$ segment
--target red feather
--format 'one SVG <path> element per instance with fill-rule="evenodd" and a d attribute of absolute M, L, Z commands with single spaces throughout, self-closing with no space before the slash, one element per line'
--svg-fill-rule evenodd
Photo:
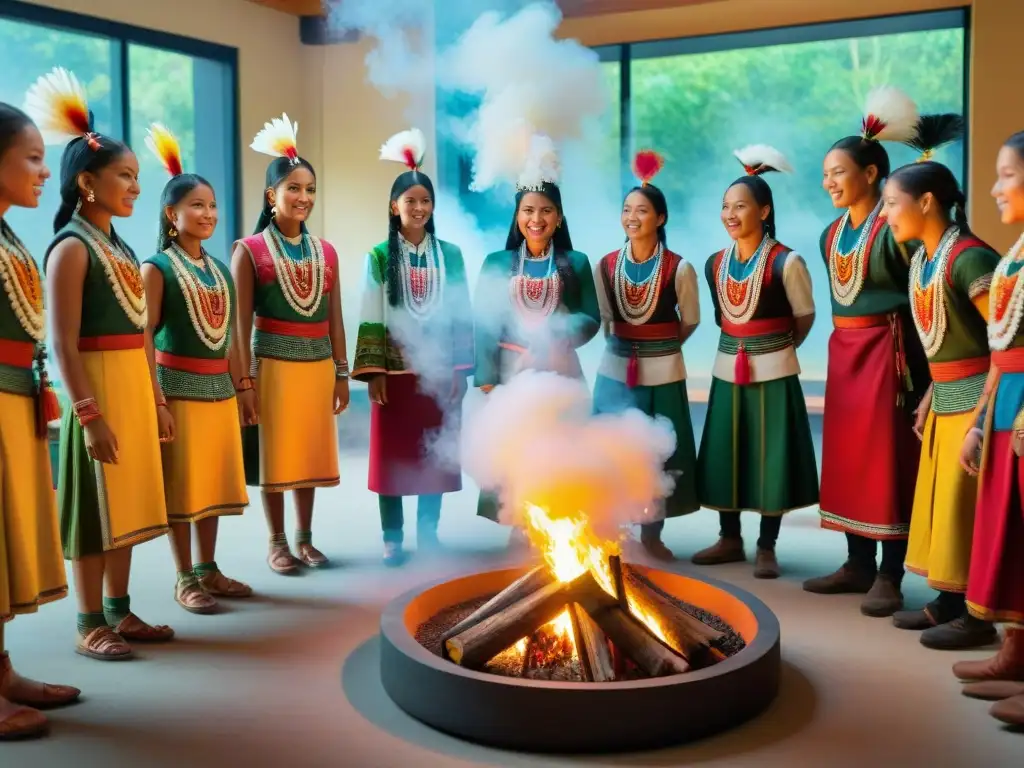
<path fill-rule="evenodd" d="M 862 123 L 862 136 L 866 139 L 873 139 L 881 133 L 886 127 L 886 123 L 874 115 L 870 114 L 863 118 Z"/>
<path fill-rule="evenodd" d="M 292 160 L 296 160 L 298 157 L 297 148 L 293 146 L 289 146 L 284 150 L 285 156 Z"/>
<path fill-rule="evenodd" d="M 405 164 L 412 170 L 417 170 L 417 165 L 415 155 L 411 147 L 404 147 L 402 151 Z"/>
<path fill-rule="evenodd" d="M 644 150 L 637 153 L 633 162 L 633 170 L 638 179 L 645 185 L 649 183 L 660 171 L 664 164 L 664 158 L 656 152 L 649 150 Z"/>
<path fill-rule="evenodd" d="M 184 174 L 180 156 L 175 155 L 169 159 L 167 171 L 173 177 Z"/>

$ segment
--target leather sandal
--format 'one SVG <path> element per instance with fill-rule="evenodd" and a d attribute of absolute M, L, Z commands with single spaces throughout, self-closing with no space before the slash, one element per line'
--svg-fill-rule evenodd
<path fill-rule="evenodd" d="M 208 615 L 216 612 L 218 607 L 217 600 L 203 588 L 198 580 L 194 578 L 186 580 L 179 580 L 175 586 L 174 599 L 185 610 L 195 614 Z"/>
<path fill-rule="evenodd" d="M 48 729 L 48 721 L 44 714 L 35 709 L 19 705 L 0 697 L 0 741 L 32 738 L 45 734 Z"/>
<path fill-rule="evenodd" d="M 249 585 L 228 577 L 219 571 L 201 576 L 198 580 L 200 585 L 209 595 L 232 599 L 238 599 L 247 598 L 253 596 L 253 590 Z"/>
<path fill-rule="evenodd" d="M 133 651 L 126 641 L 109 626 L 96 627 L 84 636 L 80 636 L 77 642 L 76 653 L 99 661 L 118 661 L 132 659 Z"/>
<path fill-rule="evenodd" d="M 310 543 L 302 543 L 297 546 L 298 553 L 297 557 L 300 562 L 310 568 L 317 568 L 322 567 L 328 563 L 328 559 Z"/>
<path fill-rule="evenodd" d="M 8 656 L 5 652 L 0 658 L 0 697 L 13 703 L 38 709 L 48 709 L 67 705 L 76 701 L 81 695 L 80 689 L 70 686 L 49 684 L 33 680 L 20 676 L 12 667 Z"/>
<path fill-rule="evenodd" d="M 174 636 L 174 630 L 167 625 L 150 625 L 143 621 L 133 613 L 129 613 L 113 630 L 127 641 L 149 643 L 158 643 L 170 641 Z"/>
<path fill-rule="evenodd" d="M 269 567 L 276 573 L 285 575 L 294 573 L 298 569 L 299 561 L 292 554 L 287 546 L 271 548 L 267 560 Z"/>

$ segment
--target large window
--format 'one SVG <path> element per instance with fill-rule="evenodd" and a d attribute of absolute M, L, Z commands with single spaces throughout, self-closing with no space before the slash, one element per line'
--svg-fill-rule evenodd
<path fill-rule="evenodd" d="M 220 208 L 220 223 L 214 239 L 206 245 L 212 255 L 228 260 L 231 243 L 239 235 L 238 194 L 239 150 L 236 134 L 237 50 L 22 3 L 0 0 L 0 100 L 21 107 L 26 91 L 38 77 L 59 65 L 74 72 L 86 89 L 97 130 L 126 141 L 139 156 L 141 194 L 132 217 L 115 221 L 115 227 L 143 260 L 155 252 L 161 192 L 168 175 L 143 144 L 150 123 L 163 122 L 181 141 L 185 169 L 205 176 L 215 188 Z M 7 216 L 12 226 L 40 262 L 53 235 L 52 221 L 59 204 L 60 147 L 47 148 L 47 162 L 54 176 L 46 187 L 38 210 L 12 209 Z"/>
<path fill-rule="evenodd" d="M 837 214 L 821 187 L 821 162 L 831 143 L 859 130 L 863 98 L 875 84 L 892 84 L 908 92 L 924 112 L 965 112 L 965 11 L 951 11 L 792 28 L 598 48 L 612 99 L 597 139 L 565 158 L 563 192 L 575 246 L 595 261 L 623 241 L 618 215 L 624 191 L 634 183 L 629 168 L 634 149 L 653 148 L 666 156 L 666 167 L 656 181 L 668 198 L 670 218 L 667 228 L 670 246 L 697 266 L 701 276 L 707 256 L 729 244 L 719 219 L 720 201 L 728 184 L 743 172 L 732 151 L 748 144 L 768 143 L 785 153 L 795 168 L 792 176 L 772 175 L 780 240 L 804 255 L 811 271 L 819 319 L 800 352 L 805 390 L 810 397 L 822 394 L 829 323 L 829 281 L 819 251 L 819 234 Z M 458 157 L 462 176 L 442 175 L 442 185 L 459 190 L 460 200 L 484 231 L 507 228 L 511 213 L 510 194 L 479 196 L 467 191 L 469 161 L 448 144 L 440 147 L 442 166 Z M 711 296 L 702 278 L 701 299 L 704 322 L 687 345 L 687 368 L 691 379 L 709 381 L 719 331 L 711 321 Z M 965 156 L 962 142 L 939 151 L 936 159 L 949 165 L 960 180 L 965 179 Z M 895 168 L 916 158 L 912 149 L 887 144 Z M 588 374 L 595 368 L 602 343 L 599 339 L 583 353 Z"/>

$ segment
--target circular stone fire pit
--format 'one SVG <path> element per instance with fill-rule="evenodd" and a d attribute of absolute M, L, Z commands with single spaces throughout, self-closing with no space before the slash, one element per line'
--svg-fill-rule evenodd
<path fill-rule="evenodd" d="M 740 634 L 746 645 L 741 651 L 713 666 L 677 675 L 637 680 L 600 683 L 556 682 L 507 677 L 469 670 L 430 652 L 414 638 L 418 627 L 448 607 L 499 592 L 528 571 L 524 568 L 489 571 L 431 584 L 397 597 L 385 608 L 381 621 L 381 672 L 383 687 L 394 702 L 409 715 L 440 731 L 478 743 L 509 750 L 574 753 L 628 751 L 660 748 L 699 739 L 741 724 L 764 711 L 777 695 L 780 675 L 780 630 L 778 620 L 766 605 L 752 595 L 727 583 L 632 565 L 658 588 L 720 617 Z"/>

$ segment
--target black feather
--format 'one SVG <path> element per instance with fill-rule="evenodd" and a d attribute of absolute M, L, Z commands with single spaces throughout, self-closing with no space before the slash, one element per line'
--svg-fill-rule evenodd
<path fill-rule="evenodd" d="M 905 143 L 922 153 L 932 152 L 941 147 L 959 140 L 964 135 L 965 125 L 962 115 L 953 113 L 923 115 L 919 117 L 916 134 L 914 138 Z"/>

